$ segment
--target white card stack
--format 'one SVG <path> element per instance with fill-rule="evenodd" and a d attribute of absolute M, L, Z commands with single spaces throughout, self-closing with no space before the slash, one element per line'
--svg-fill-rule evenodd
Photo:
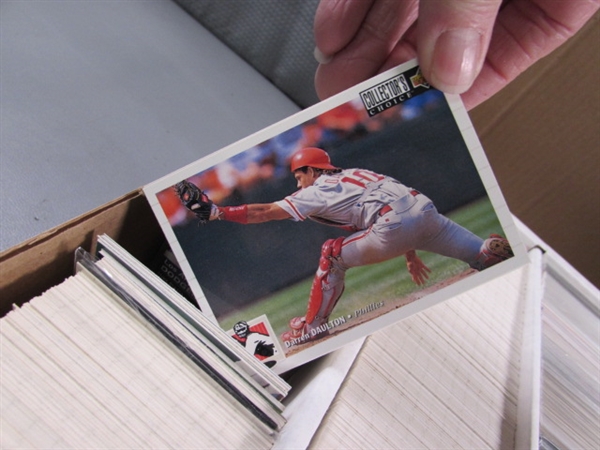
<path fill-rule="evenodd" d="M 520 292 L 525 287 L 523 279 L 526 269 L 520 269 L 395 324 L 370 336 L 311 444 L 315 448 L 514 448 L 516 426 L 519 371 L 518 359 L 521 351 L 522 315 L 524 306 Z"/>
<path fill-rule="evenodd" d="M 1 320 L 1 448 L 267 448 L 272 445 L 275 433 L 284 425 L 283 406 L 279 401 L 290 387 L 277 376 L 267 388 L 257 381 L 267 378 L 268 369 L 258 374 L 251 373 L 252 362 L 244 365 L 245 350 L 241 347 L 213 344 L 221 339 L 226 343 L 233 340 L 222 331 L 209 338 L 196 330 L 190 319 L 179 316 L 144 289 L 138 278 L 126 270 L 118 271 L 116 261 L 92 263 L 87 259 L 77 274 L 19 308 L 15 308 Z M 128 295 L 153 314 L 151 321 L 122 299 Z M 118 280 L 121 292 L 110 283 Z M 110 273 L 108 282 L 102 277 Z"/>
<path fill-rule="evenodd" d="M 598 317 L 600 296 L 595 292 L 595 303 L 587 301 L 572 290 L 567 289 L 554 279 L 550 277 L 547 281 L 549 295 L 543 311 L 542 370 L 541 429 L 542 442 L 541 449 L 593 449 L 600 448 L 600 321 Z"/>

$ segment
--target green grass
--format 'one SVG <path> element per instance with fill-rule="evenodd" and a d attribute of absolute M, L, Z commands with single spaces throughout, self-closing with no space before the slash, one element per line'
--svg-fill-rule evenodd
<path fill-rule="evenodd" d="M 404 256 L 378 264 L 350 269 L 347 273 L 345 291 L 335 310 L 335 315 L 349 314 L 355 310 L 377 301 L 400 298 L 425 287 L 430 286 L 466 270 L 468 266 L 463 262 L 431 253 L 419 251 L 418 255 L 432 271 L 429 279 L 424 287 L 418 287 L 413 283 L 407 270 Z M 311 277 L 279 292 L 227 317 L 222 318 L 220 322 L 223 329 L 230 329 L 238 320 L 247 320 L 266 313 L 277 335 L 288 329 L 289 318 L 304 315 L 312 281 Z M 492 233 L 503 233 L 489 200 L 485 198 L 449 213 L 448 217 L 484 239 Z"/>

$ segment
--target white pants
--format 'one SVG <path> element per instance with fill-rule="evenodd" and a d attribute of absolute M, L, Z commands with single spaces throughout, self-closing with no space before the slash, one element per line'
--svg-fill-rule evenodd
<path fill-rule="evenodd" d="M 345 239 L 342 246 L 341 257 L 338 268 L 344 271 L 351 267 L 373 264 L 391 259 L 402 255 L 411 250 L 422 250 L 461 260 L 470 265 L 476 262 L 484 240 L 439 213 L 431 201 L 422 194 L 415 196 L 414 204 L 407 209 L 399 211 L 393 210 L 381 216 L 377 220 L 369 229 L 357 232 Z"/>
<path fill-rule="evenodd" d="M 431 201 L 426 196 L 419 194 L 414 197 L 410 196 L 394 201 L 394 209 L 378 217 L 375 223 L 366 230 L 355 233 L 343 240 L 340 256 L 331 260 L 331 266 L 325 280 L 321 282 L 323 296 L 314 322 L 309 324 L 309 328 L 317 328 L 327 321 L 344 289 L 345 273 L 349 268 L 377 263 L 401 256 L 411 250 L 422 250 L 461 260 L 472 266 L 477 263 L 484 241 L 469 231 L 439 213 Z"/>

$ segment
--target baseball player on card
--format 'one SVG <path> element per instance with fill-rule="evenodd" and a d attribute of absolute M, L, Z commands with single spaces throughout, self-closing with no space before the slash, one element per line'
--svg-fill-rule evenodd
<path fill-rule="evenodd" d="M 293 318 L 290 322 L 290 330 L 282 336 L 284 340 L 300 339 L 306 341 L 320 338 L 328 333 L 326 324 L 344 290 L 346 272 L 349 268 L 377 263 L 404 255 L 411 278 L 418 285 L 424 284 L 430 270 L 416 254 L 416 250 L 429 251 L 466 262 L 470 267 L 480 271 L 514 256 L 509 242 L 501 236 L 493 235 L 484 240 L 439 213 L 429 197 L 388 176 L 363 169 L 343 169 L 333 165 L 327 152 L 319 148 L 309 147 L 300 150 L 293 155 L 290 168 L 297 182 L 298 191 L 278 201 L 271 203 L 220 207 L 212 202 L 198 187 L 186 181 L 177 184 L 175 189 L 183 204 L 203 222 L 223 220 L 246 224 L 288 219 L 296 221 L 311 220 L 353 231 L 350 236 L 327 240 L 322 246 L 320 260 L 311 289 L 305 316 Z"/>

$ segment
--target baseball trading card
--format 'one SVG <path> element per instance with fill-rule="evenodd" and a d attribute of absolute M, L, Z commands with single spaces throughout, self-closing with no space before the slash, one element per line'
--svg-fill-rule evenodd
<path fill-rule="evenodd" d="M 392 69 L 195 162 L 143 188 L 202 312 L 243 344 L 250 335 L 252 352 L 271 366 L 276 373 L 282 373 L 525 264 L 526 251 L 460 97 L 446 95 L 428 85 L 414 61 Z M 252 327 L 260 322 L 264 337 Z"/>

